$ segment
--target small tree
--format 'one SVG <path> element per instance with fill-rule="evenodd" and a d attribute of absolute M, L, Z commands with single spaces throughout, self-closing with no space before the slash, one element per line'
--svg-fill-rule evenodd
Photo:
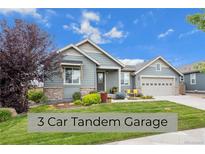
<path fill-rule="evenodd" d="M 46 32 L 42 30 L 35 24 L 25 22 L 21 20 L 15 20 L 14 25 L 10 27 L 5 20 L 1 21 L 0 28 L 0 104 L 4 107 L 11 107 L 15 108 L 18 113 L 26 112 L 28 108 L 28 102 L 26 96 L 29 86 L 31 86 L 31 81 L 35 80 L 39 81 L 43 81 L 44 77 L 47 78 L 57 71 L 55 71 L 58 67 L 58 61 L 56 52 L 49 53 L 49 51 L 53 50 L 53 46 L 51 38 Z"/>
<path fill-rule="evenodd" d="M 187 21 L 193 25 L 197 27 L 197 29 L 201 30 L 201 31 L 205 32 L 205 9 L 201 9 L 202 12 L 201 13 L 197 13 L 192 15 L 187 16 Z M 205 73 L 205 62 L 201 62 L 197 64 L 193 67 L 196 69 L 200 71 L 201 72 Z"/>
<path fill-rule="evenodd" d="M 201 62 L 194 65 L 194 67 L 195 69 L 201 71 L 199 72 L 205 73 L 205 62 Z"/>
<path fill-rule="evenodd" d="M 203 11 L 201 13 L 197 13 L 192 15 L 188 15 L 187 17 L 187 21 L 193 25 L 197 27 L 197 29 L 201 30 L 205 32 L 205 10 L 204 9 L 200 9 Z"/>

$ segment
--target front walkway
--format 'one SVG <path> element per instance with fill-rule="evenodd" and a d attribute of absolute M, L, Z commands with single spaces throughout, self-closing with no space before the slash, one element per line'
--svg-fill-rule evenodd
<path fill-rule="evenodd" d="M 158 100 L 165 100 L 178 103 L 179 104 L 187 105 L 188 106 L 203 110 L 205 110 L 205 99 L 202 97 L 193 96 L 189 95 L 181 95 L 179 96 L 155 96 L 155 99 Z"/>
<path fill-rule="evenodd" d="M 108 143 L 108 145 L 131 145 L 148 144 L 178 144 L 176 145 L 182 144 L 180 145 L 187 144 L 205 144 L 205 128 L 202 128 L 198 129 L 194 129 L 190 130 L 182 131 L 175 132 L 162 134 L 139 138 L 126 140 L 114 142 Z"/>

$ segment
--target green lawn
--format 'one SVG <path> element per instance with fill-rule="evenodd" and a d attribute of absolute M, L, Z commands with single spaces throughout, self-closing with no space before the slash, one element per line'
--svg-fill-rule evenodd
<path fill-rule="evenodd" d="M 155 134 L 153 133 L 27 133 L 27 115 L 22 115 L 5 122 L 0 123 L 0 144 L 97 144 L 126 139 L 145 136 Z M 196 128 L 205 127 L 205 111 L 177 104 L 170 102 L 162 101 L 157 102 L 148 102 L 126 103 L 104 104 L 96 105 L 92 105 L 92 106 L 69 110 L 63 109 L 56 109 L 52 107 L 45 105 L 35 108 L 31 109 L 30 112 L 128 112 L 137 113 L 144 112 L 148 113 L 148 112 L 152 113 L 161 112 L 173 112 L 178 113 L 179 119 L 179 130 L 191 129 Z"/>

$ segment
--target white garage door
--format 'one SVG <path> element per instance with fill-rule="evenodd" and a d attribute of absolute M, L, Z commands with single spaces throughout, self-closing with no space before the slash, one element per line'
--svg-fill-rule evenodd
<path fill-rule="evenodd" d="M 145 95 L 160 96 L 175 95 L 175 82 L 174 78 L 161 78 L 147 77 L 143 77 L 141 81 L 142 92 L 144 96 Z"/>

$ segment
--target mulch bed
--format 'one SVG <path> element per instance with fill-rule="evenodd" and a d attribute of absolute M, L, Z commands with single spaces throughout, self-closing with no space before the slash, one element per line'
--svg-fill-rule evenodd
<path fill-rule="evenodd" d="M 66 103 L 61 102 L 63 103 L 52 104 L 52 106 L 58 109 L 68 109 L 81 108 L 88 108 L 89 106 L 76 105 L 72 103 L 70 103 L 64 102 Z M 96 105 L 98 104 L 94 104 L 92 105 Z"/>
<path fill-rule="evenodd" d="M 57 103 L 59 104 L 55 104 L 51 105 L 58 109 L 72 108 L 77 106 L 72 103 Z"/>

